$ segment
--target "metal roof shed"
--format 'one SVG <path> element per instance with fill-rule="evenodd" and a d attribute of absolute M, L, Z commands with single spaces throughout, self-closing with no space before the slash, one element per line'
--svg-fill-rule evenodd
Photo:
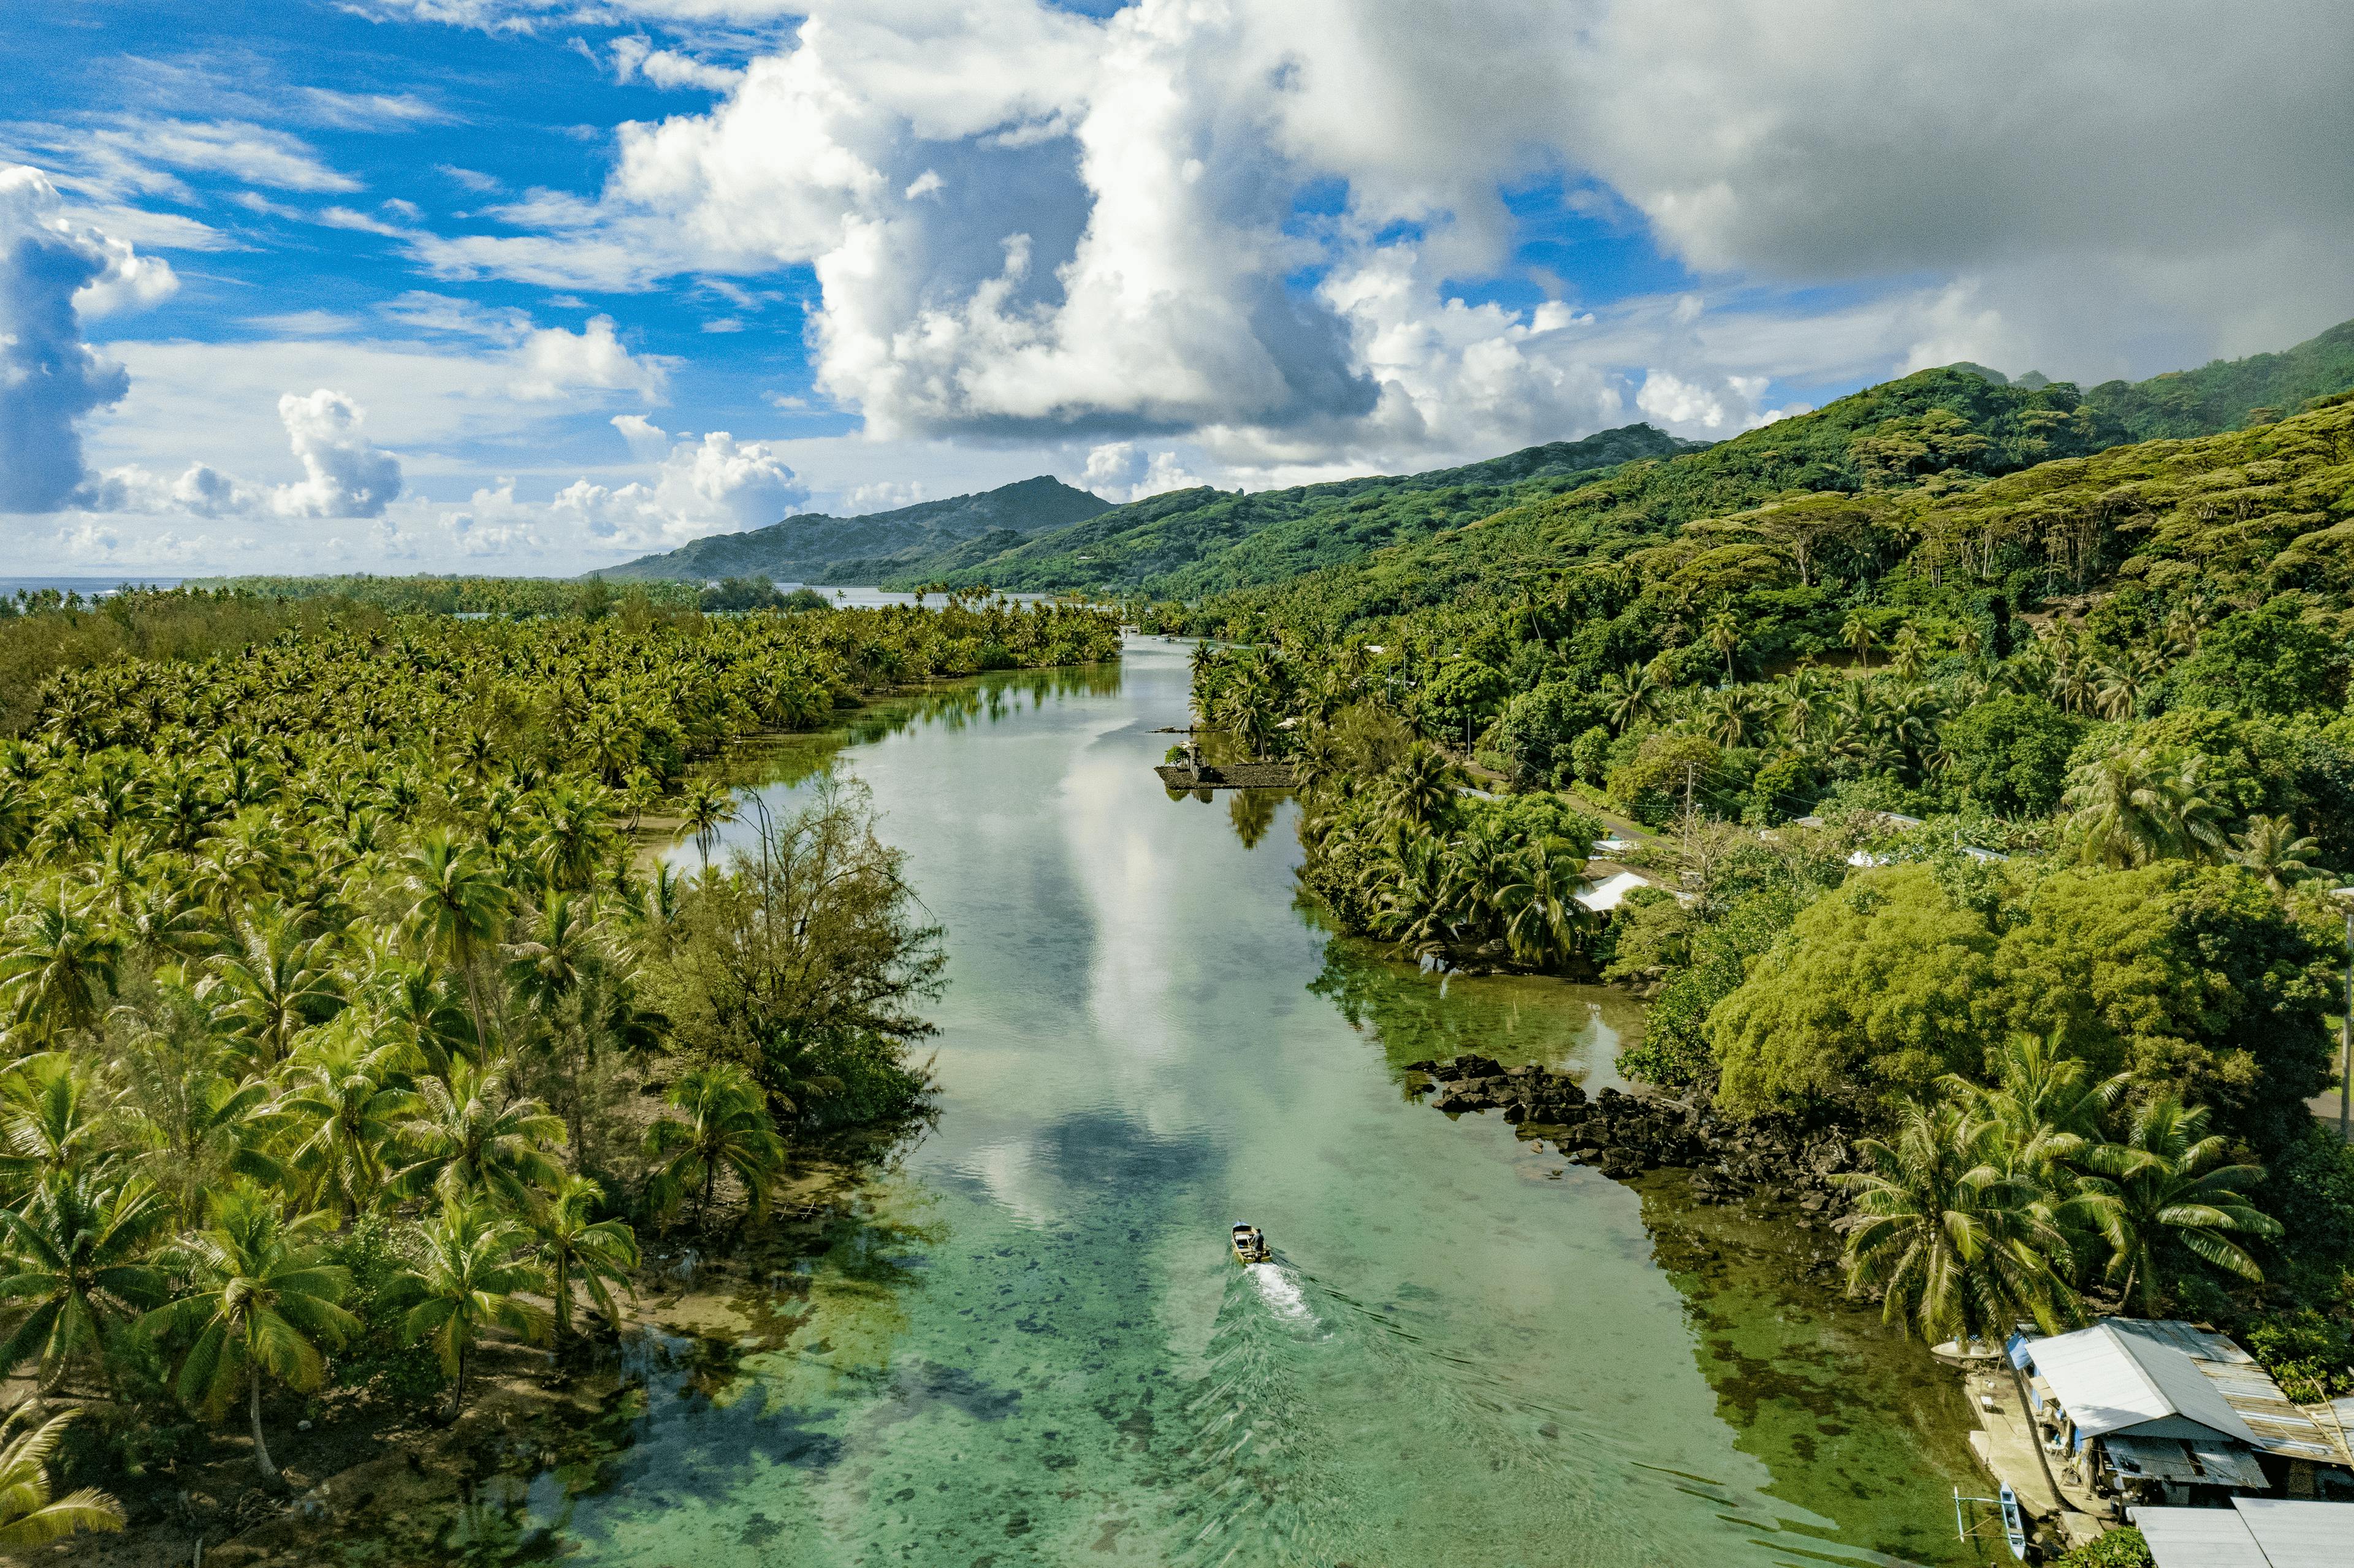
<path fill-rule="evenodd" d="M 2155 1437 L 2225 1438 L 2256 1447 L 2257 1436 L 2187 1354 L 2170 1345 L 2136 1335 L 2122 1334 L 2106 1323 L 2052 1338 L 2028 1340 L 2022 1350 L 2076 1429 L 2078 1442 L 2115 1433 Z"/>
<path fill-rule="evenodd" d="M 2232 1509 L 2137 1508 L 2131 1511 L 2134 1524 L 2141 1530 L 2158 1568 L 2342 1568 L 2354 1560 L 2354 1505 L 2241 1497 L 2232 1499 Z"/>

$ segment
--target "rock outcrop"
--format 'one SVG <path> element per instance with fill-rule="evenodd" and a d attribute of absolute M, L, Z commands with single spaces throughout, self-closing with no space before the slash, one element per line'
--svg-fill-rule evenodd
<path fill-rule="evenodd" d="M 1857 1163 L 1851 1142 L 1841 1132 L 1766 1119 L 1744 1122 L 1720 1117 L 1704 1102 L 1604 1089 L 1591 1099 L 1570 1076 L 1532 1064 L 1508 1069 L 1489 1057 L 1467 1053 L 1448 1060 L 1410 1064 L 1407 1071 L 1428 1079 L 1431 1107 L 1450 1113 L 1498 1110 L 1527 1138 L 1551 1143 L 1574 1162 L 1596 1166 L 1606 1175 L 1622 1180 L 1661 1166 L 1687 1169 L 1693 1196 L 1715 1203 L 1766 1197 L 1794 1205 L 1808 1220 L 1827 1221 L 1845 1207 L 1835 1176 Z"/>

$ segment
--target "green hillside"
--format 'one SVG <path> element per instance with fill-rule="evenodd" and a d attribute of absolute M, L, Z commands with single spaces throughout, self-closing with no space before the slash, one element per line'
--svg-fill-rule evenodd
<path fill-rule="evenodd" d="M 903 584 L 931 579 L 1013 589 L 1095 588 L 1182 599 L 1287 579 L 1333 564 L 1354 560 L 1387 545 L 1427 536 L 1505 507 L 1565 493 L 1625 462 L 1698 450 L 1698 445 L 1638 424 L 1567 442 L 1549 443 L 1476 464 L 1407 476 L 1375 476 L 1250 494 L 1200 488 L 1165 493 L 1109 510 L 1072 526 L 989 549 L 976 538 L 899 574 Z"/>
<path fill-rule="evenodd" d="M 928 560 L 967 540 L 987 536 L 998 551 L 1040 531 L 1056 529 L 1105 512 L 1111 504 L 1093 494 L 1044 475 L 985 492 L 858 516 L 798 515 L 753 531 L 701 538 L 677 549 L 588 574 L 610 579 L 706 581 L 735 577 L 765 577 L 773 580 L 820 583 L 862 583 L 905 572 L 911 563 Z"/>
<path fill-rule="evenodd" d="M 1682 524 L 1816 493 L 1875 494 L 1915 488 L 1938 494 L 2051 460 L 2082 458 L 2118 443 L 2123 434 L 2066 383 L 2031 387 L 1996 384 L 1973 372 L 1946 368 L 1917 373 L 1694 452 L 1623 466 L 1568 493 L 1522 502 L 1452 528 L 1282 583 L 1208 597 L 1187 619 L 1196 624 L 1262 621 L 1332 629 L 1441 604 L 1511 602 L 1573 564 L 1611 562 L 1669 536 Z M 1808 545 L 1806 577 L 1818 584 L 1829 574 L 1852 578 L 1886 565 L 1864 557 L 1883 546 L 1860 532 L 1832 530 Z"/>
<path fill-rule="evenodd" d="M 2348 321 L 2284 352 L 2262 354 L 2233 361 L 2215 361 L 2199 369 L 2164 374 L 2139 383 L 2107 382 L 2090 389 L 2085 399 L 2118 423 L 2130 439 L 2193 438 L 2295 414 L 2311 399 L 2330 396 L 2354 384 L 2354 322 Z"/>

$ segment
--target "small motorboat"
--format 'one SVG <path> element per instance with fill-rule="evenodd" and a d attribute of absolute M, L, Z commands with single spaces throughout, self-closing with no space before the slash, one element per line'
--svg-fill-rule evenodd
<path fill-rule="evenodd" d="M 1246 1265 L 1265 1261 L 1271 1255 L 1265 1238 L 1259 1227 L 1246 1223 L 1236 1223 L 1231 1228 L 1231 1245 L 1237 1261 Z"/>

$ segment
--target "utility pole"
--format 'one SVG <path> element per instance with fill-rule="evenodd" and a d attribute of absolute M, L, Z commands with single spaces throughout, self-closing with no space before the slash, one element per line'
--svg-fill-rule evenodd
<path fill-rule="evenodd" d="M 2349 956 L 2341 1023 L 2341 1065 L 2339 1131 L 2342 1142 L 2354 1137 L 2349 1127 L 2354 1118 L 2354 886 L 2336 888 L 2333 895 L 2346 907 Z"/>

